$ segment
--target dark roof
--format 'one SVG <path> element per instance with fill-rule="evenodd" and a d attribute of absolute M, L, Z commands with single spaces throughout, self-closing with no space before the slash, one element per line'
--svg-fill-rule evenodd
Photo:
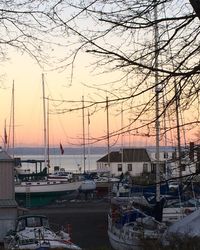
<path fill-rule="evenodd" d="M 144 148 L 126 148 L 128 149 L 123 149 L 123 153 L 122 155 L 122 150 L 118 151 L 116 151 L 110 152 L 110 162 L 149 162 L 151 161 L 146 149 Z M 96 161 L 99 162 L 108 162 L 108 154 L 98 160 Z"/>

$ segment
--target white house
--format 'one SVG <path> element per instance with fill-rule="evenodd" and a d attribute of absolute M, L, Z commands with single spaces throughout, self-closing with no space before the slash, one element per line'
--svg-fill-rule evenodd
<path fill-rule="evenodd" d="M 181 168 L 181 176 L 184 176 L 189 175 L 195 173 L 200 169 L 200 148 L 197 146 L 193 145 L 193 143 L 190 143 L 190 146 L 186 148 L 184 147 L 181 148 L 181 152 L 180 161 L 179 160 L 178 152 L 176 148 L 172 147 L 160 147 L 159 157 L 161 170 L 165 176 L 166 178 L 177 177 L 179 176 L 180 172 L 180 166 Z M 156 168 L 155 167 L 156 157 L 156 151 L 155 147 L 150 147 L 152 148 L 148 148 L 148 153 L 151 159 L 152 165 L 152 169 Z"/>
<path fill-rule="evenodd" d="M 119 176 L 123 173 L 129 172 L 131 176 L 137 176 L 145 172 L 151 172 L 151 160 L 145 148 L 124 148 L 123 150 L 110 152 L 109 157 L 108 159 L 108 154 L 97 160 L 97 171 L 100 172 L 109 172 L 109 169 L 112 176 Z"/>
<path fill-rule="evenodd" d="M 146 148 L 125 148 L 118 151 L 111 151 L 109 159 L 110 164 L 108 164 L 108 154 L 97 160 L 97 172 L 109 172 L 114 176 L 118 176 L 124 173 L 129 172 L 131 176 L 136 176 L 141 174 L 145 172 L 156 172 L 156 147 L 150 147 Z M 159 161 L 160 171 L 164 178 L 178 177 L 180 172 L 180 161 L 181 163 L 181 175 L 184 176 L 192 174 L 200 171 L 200 145 L 195 145 L 191 142 L 189 147 L 181 149 L 181 161 L 178 160 L 178 154 L 177 150 L 173 147 L 160 147 L 159 154 Z"/>

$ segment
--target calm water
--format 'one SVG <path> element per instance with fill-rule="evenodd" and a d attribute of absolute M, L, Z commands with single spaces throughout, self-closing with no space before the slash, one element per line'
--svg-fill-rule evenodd
<path fill-rule="evenodd" d="M 83 155 L 50 155 L 50 172 L 53 171 L 55 165 L 65 169 L 67 171 L 71 171 L 75 173 L 83 172 L 84 168 L 84 162 Z M 85 170 L 87 171 L 96 170 L 97 167 L 96 162 L 99 159 L 104 155 L 95 155 L 93 154 L 88 157 L 86 157 L 85 164 Z M 16 157 L 20 157 L 23 160 L 44 160 L 44 156 L 42 155 L 24 155 L 20 156 L 16 156 Z M 23 163 L 23 167 L 26 168 L 28 168 L 32 170 L 36 167 L 35 166 L 34 164 L 27 163 Z"/>

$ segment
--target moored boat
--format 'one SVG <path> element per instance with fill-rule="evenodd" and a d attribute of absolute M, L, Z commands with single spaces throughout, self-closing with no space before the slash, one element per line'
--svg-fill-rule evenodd
<path fill-rule="evenodd" d="M 85 179 L 87 180 L 83 180 L 79 189 L 79 192 L 84 192 L 82 193 L 87 192 L 94 192 L 92 191 L 96 190 L 96 184 L 94 180 L 89 180 Z"/>
<path fill-rule="evenodd" d="M 152 217 L 147 215 L 140 210 L 133 207 L 127 207 L 123 206 L 113 205 L 110 212 L 108 216 L 108 235 L 111 246 L 116 250 L 137 250 L 142 249 L 146 241 L 156 241 L 160 239 L 166 229 L 165 224 L 159 222 Z"/>
<path fill-rule="evenodd" d="M 199 249 L 200 245 L 199 243 L 200 235 L 200 230 L 199 226 L 200 220 L 200 210 L 198 209 L 194 211 L 188 215 L 170 225 L 163 235 L 162 240 L 162 244 L 166 247 L 167 245 L 167 249 L 170 249 L 176 245 L 176 249 L 181 249 L 185 244 L 186 248 L 188 245 L 190 249 Z"/>
<path fill-rule="evenodd" d="M 38 207 L 48 205 L 57 200 L 63 199 L 67 199 L 67 198 L 72 196 L 76 196 L 81 185 L 82 181 L 78 180 L 75 178 L 55 179 L 57 178 L 50 179 L 48 178 L 47 169 L 42 167 L 43 160 L 24 160 L 23 163 L 34 163 L 35 167 L 34 172 L 23 174 L 17 174 L 15 182 L 15 197 L 17 202 L 19 206 L 26 207 Z M 40 164 L 39 169 L 38 168 L 38 163 Z"/>
<path fill-rule="evenodd" d="M 64 171 L 66 170 L 63 168 L 58 167 L 60 166 L 54 166 L 54 171 L 47 176 L 48 180 L 57 180 L 68 181 L 73 179 L 73 173 L 71 172 Z"/>
<path fill-rule="evenodd" d="M 72 182 L 66 181 L 54 181 L 43 180 L 39 181 L 36 181 L 22 182 L 18 184 L 15 184 L 15 194 L 16 200 L 20 206 L 27 207 L 35 207 L 44 206 L 50 204 L 54 201 L 58 200 L 59 199 L 65 199 L 71 195 L 75 195 L 82 183 L 81 181 L 76 181 Z"/>
<path fill-rule="evenodd" d="M 66 249 L 81 250 L 81 248 L 72 242 L 70 237 L 68 233 L 63 231 L 60 231 L 57 233 L 50 229 L 48 220 L 46 216 L 40 215 L 24 215 L 17 218 L 15 231 L 8 232 L 4 240 L 4 249 L 9 250 L 19 250 L 24 249 L 29 250 L 33 249 L 37 250 L 42 249 L 44 250 L 49 249 Z"/>

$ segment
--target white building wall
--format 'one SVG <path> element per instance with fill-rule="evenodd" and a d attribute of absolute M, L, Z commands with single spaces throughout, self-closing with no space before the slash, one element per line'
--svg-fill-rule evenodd
<path fill-rule="evenodd" d="M 106 163 L 101 162 L 97 162 L 97 172 L 101 173 L 106 172 L 110 171 L 109 170 L 108 164 Z"/>
<path fill-rule="evenodd" d="M 172 159 L 174 151 L 161 151 L 159 157 L 160 155 L 159 159 L 160 157 L 160 161 L 163 161 Z M 154 152 L 148 151 L 148 153 L 152 161 L 155 161 L 156 159 L 156 152 Z"/>
<path fill-rule="evenodd" d="M 179 162 L 174 160 L 173 157 L 173 155 L 174 151 L 163 151 L 161 152 L 160 153 L 160 161 L 166 162 L 167 166 L 168 166 L 169 171 L 170 172 L 166 173 L 166 178 L 180 177 L 179 176 Z M 187 158 L 182 158 L 181 163 L 186 166 L 184 172 L 182 169 L 182 176 L 183 176 L 195 173 L 196 171 L 196 164 L 191 162 L 189 158 L 190 157 L 185 157 Z M 150 157 L 153 162 L 155 159 L 155 152 L 149 152 Z M 166 152 L 167 154 L 168 157 L 166 157 Z"/>
<path fill-rule="evenodd" d="M 120 162 L 116 163 L 111 163 L 110 167 L 111 169 L 111 175 L 115 176 L 119 176 L 123 173 L 124 175 L 127 171 L 128 172 L 132 175 L 130 176 L 137 176 L 142 174 L 144 169 L 144 164 L 147 164 L 147 172 L 150 172 L 151 170 L 151 163 L 147 162 L 141 162 L 127 163 L 123 163 Z M 119 172 L 118 169 L 118 164 L 122 164 L 122 171 Z M 128 171 L 128 164 L 132 164 L 132 171 Z"/>
<path fill-rule="evenodd" d="M 193 164 L 189 163 L 185 165 L 185 169 L 186 170 L 182 171 L 182 176 L 188 175 L 196 173 L 196 165 L 194 162 Z M 178 163 L 177 161 L 176 163 L 172 163 L 171 166 L 171 170 L 172 168 L 171 175 L 172 173 L 171 177 L 177 177 L 179 176 Z M 184 162 L 183 163 L 184 165 Z"/>

